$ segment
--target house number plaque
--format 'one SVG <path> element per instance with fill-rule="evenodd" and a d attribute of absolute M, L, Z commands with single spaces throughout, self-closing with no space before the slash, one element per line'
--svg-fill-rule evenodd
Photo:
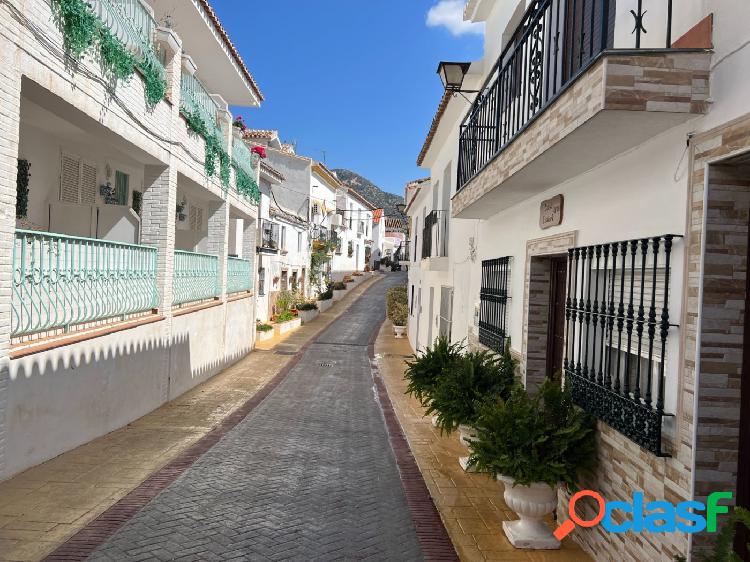
<path fill-rule="evenodd" d="M 563 210 L 564 198 L 562 194 L 560 194 L 550 199 L 543 201 L 540 206 L 540 216 L 539 225 L 541 229 L 546 229 L 551 227 L 560 225 L 563 217 Z"/>

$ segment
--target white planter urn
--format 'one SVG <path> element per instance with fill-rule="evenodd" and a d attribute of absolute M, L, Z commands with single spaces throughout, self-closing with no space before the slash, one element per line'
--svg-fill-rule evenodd
<path fill-rule="evenodd" d="M 431 423 L 433 427 L 437 428 L 438 426 L 438 415 L 433 415 L 431 419 Z"/>
<path fill-rule="evenodd" d="M 344 296 L 347 292 L 347 290 L 334 290 L 333 293 L 333 301 L 340 301 Z"/>
<path fill-rule="evenodd" d="M 395 336 L 396 339 L 400 339 L 403 338 L 406 330 L 406 326 L 399 326 L 393 325 L 394 332 Z"/>
<path fill-rule="evenodd" d="M 331 308 L 333 303 L 332 299 L 328 299 L 326 300 L 322 300 L 317 302 L 319 310 L 321 313 L 326 311 Z"/>
<path fill-rule="evenodd" d="M 561 543 L 554 537 L 553 533 L 544 521 L 545 517 L 553 512 L 558 502 L 557 488 L 541 482 L 524 486 L 520 485 L 513 487 L 514 479 L 500 475 L 497 479 L 504 483 L 504 499 L 509 508 L 518 514 L 520 519 L 515 521 L 503 521 L 503 528 L 507 538 L 514 547 L 524 549 L 542 549 L 546 550 L 559 549 Z"/>
<path fill-rule="evenodd" d="M 460 425 L 458 429 L 459 430 L 460 442 L 470 450 L 469 439 L 474 439 L 476 436 L 476 430 L 470 426 L 464 425 Z M 466 472 L 474 473 L 477 472 L 476 467 L 469 467 L 469 455 L 465 456 L 459 457 L 459 463 L 462 469 Z"/>
<path fill-rule="evenodd" d="M 267 331 L 256 331 L 257 340 L 258 342 L 262 342 L 267 341 L 273 338 L 275 334 L 275 330 L 269 330 Z"/>

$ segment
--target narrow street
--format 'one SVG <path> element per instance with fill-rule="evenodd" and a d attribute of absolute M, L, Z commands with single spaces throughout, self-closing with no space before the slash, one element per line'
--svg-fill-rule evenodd
<path fill-rule="evenodd" d="M 371 287 L 345 314 L 313 342 L 276 390 L 210 450 L 96 550 L 91 560 L 233 560 L 419 560 L 423 558 L 379 406 L 374 397 L 368 346 L 383 317 L 384 294 L 388 288 L 404 280 L 402 275 L 392 275 Z"/>

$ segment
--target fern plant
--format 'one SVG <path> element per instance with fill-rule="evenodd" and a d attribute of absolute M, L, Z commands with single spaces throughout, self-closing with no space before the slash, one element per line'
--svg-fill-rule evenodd
<path fill-rule="evenodd" d="M 407 366 L 404 376 L 408 383 L 406 393 L 415 397 L 423 407 L 428 407 L 431 401 L 432 394 L 443 371 L 451 367 L 457 361 L 461 359 L 464 348 L 462 343 L 451 344 L 447 337 L 441 336 L 435 340 L 433 345 L 413 355 L 411 359 L 406 361 Z"/>
<path fill-rule="evenodd" d="M 437 413 L 437 426 L 444 432 L 449 434 L 461 425 L 475 426 L 479 418 L 481 406 L 487 399 L 508 398 L 515 380 L 514 373 L 515 366 L 510 367 L 504 364 L 508 359 L 505 355 L 499 356 L 495 353 L 483 350 L 469 352 L 447 367 L 439 378 L 431 394 L 431 399 L 427 414 Z"/>
<path fill-rule="evenodd" d="M 596 460 L 595 437 L 595 420 L 573 404 L 570 388 L 562 388 L 557 382 L 548 379 L 540 387 L 536 395 L 530 396 L 520 383 L 515 384 L 509 397 L 486 401 L 481 407 L 476 427 L 477 432 L 475 438 L 470 440 L 471 454 L 469 464 L 494 477 L 501 475 L 512 478 L 520 486 L 542 481 L 553 487 L 563 483 L 570 490 L 576 489 L 580 476 L 594 467 Z"/>

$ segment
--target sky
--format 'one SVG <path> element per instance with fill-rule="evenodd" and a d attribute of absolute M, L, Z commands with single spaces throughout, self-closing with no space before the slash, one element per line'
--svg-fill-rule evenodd
<path fill-rule="evenodd" d="M 464 0 L 271 0 L 264 2 L 241 0 L 212 0 L 212 5 L 263 93 L 265 100 L 259 109 L 233 108 L 234 115 L 241 114 L 249 128 L 278 129 L 283 142 L 297 142 L 297 153 L 323 160 L 332 168 L 346 168 L 361 174 L 386 191 L 402 194 L 406 182 L 429 174 L 415 165 L 442 93 L 442 86 L 436 71 L 439 60 L 470 61 L 480 59 L 482 52 L 482 26 L 461 21 Z"/>

